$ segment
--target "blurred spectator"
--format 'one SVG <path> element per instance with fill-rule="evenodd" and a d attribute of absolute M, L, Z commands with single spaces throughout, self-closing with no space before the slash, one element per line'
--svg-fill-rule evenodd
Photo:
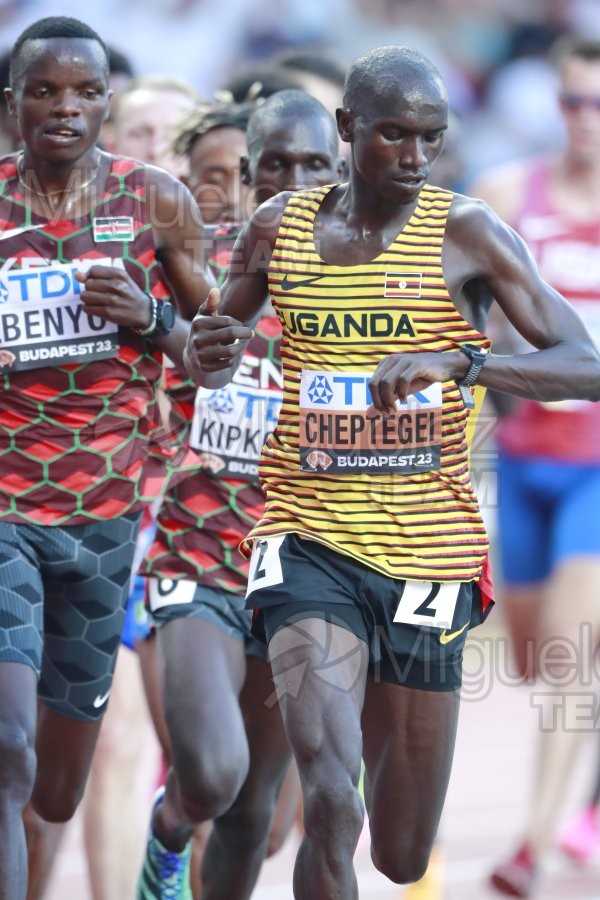
<path fill-rule="evenodd" d="M 166 169 L 177 178 L 187 172 L 188 165 L 185 157 L 177 157 L 172 150 L 172 140 L 175 129 L 184 115 L 201 99 L 191 85 L 181 79 L 157 76 L 153 77 L 147 76 L 132 80 L 119 96 L 113 110 L 114 145 L 109 150 L 116 149 L 120 153 Z"/>
<path fill-rule="evenodd" d="M 518 669 L 524 677 L 539 676 L 551 689 L 549 701 L 557 712 L 554 728 L 541 728 L 535 790 L 524 836 L 516 853 L 492 873 L 492 884 L 505 894 L 526 898 L 532 892 L 539 863 L 547 849 L 585 727 L 580 716 L 582 696 L 595 705 L 597 685 L 584 662 L 600 641 L 598 586 L 600 575 L 600 405 L 584 402 L 542 403 L 520 400 L 499 431 L 499 536 L 504 606 Z M 536 259 L 542 276 L 572 303 L 599 345 L 600 339 L 600 41 L 570 37 L 558 42 L 554 55 L 560 77 L 560 104 L 568 139 L 562 153 L 486 173 L 470 192 L 484 199 L 525 238 Z"/>
<path fill-rule="evenodd" d="M 0 100 L 0 155 L 12 152 L 18 149 L 20 145 L 20 134 L 16 119 L 9 114 L 8 107 L 4 95 L 4 89 L 9 87 L 9 62 L 10 54 L 8 51 L 0 55 L 0 89 L 2 93 Z"/>
<path fill-rule="evenodd" d="M 266 98 L 279 91 L 298 88 L 298 82 L 292 75 L 270 63 L 261 65 L 246 67 L 235 72 L 225 81 L 221 89 L 217 92 L 217 96 L 224 92 L 229 94 L 234 102 L 241 103 L 248 101 L 253 101 L 259 98 Z"/>
<path fill-rule="evenodd" d="M 109 69 L 109 86 L 112 93 L 109 116 L 102 126 L 100 139 L 103 146 L 110 147 L 114 145 L 113 110 L 119 96 L 134 77 L 135 73 L 131 60 L 125 54 L 110 45 L 108 49 Z"/>

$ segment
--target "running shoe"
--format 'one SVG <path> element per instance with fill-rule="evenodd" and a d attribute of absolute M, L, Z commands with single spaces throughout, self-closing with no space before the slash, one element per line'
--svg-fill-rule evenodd
<path fill-rule="evenodd" d="M 557 846 L 575 862 L 582 865 L 588 862 L 600 848 L 600 815 L 597 807 L 591 806 L 569 820 L 559 831 L 556 840 Z"/>
<path fill-rule="evenodd" d="M 532 893 L 537 872 L 537 868 L 529 849 L 525 844 L 511 858 L 497 867 L 490 877 L 490 884 L 498 891 L 509 896 L 521 898 L 528 898 Z"/>
<path fill-rule="evenodd" d="M 136 900 L 193 900 L 190 884 L 190 861 L 192 849 L 190 840 L 183 851 L 179 853 L 167 850 L 153 833 L 151 824 L 144 860 L 137 887 Z M 164 788 L 160 788 L 156 795 L 152 809 L 151 823 L 154 817 L 155 810 L 160 803 L 164 794 Z"/>

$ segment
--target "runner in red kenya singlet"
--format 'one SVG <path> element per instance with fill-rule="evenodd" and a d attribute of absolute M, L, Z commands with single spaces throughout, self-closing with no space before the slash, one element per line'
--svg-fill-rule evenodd
<path fill-rule="evenodd" d="M 0 343 L 12 359 L 0 377 L 0 451 L 6 468 L 0 487 L 0 763 L 4 775 L 0 789 L 0 898 L 24 899 L 28 880 L 21 815 L 29 798 L 39 815 L 54 822 L 69 819 L 81 797 L 110 688 L 122 624 L 138 523 L 144 500 L 140 479 L 149 436 L 156 425 L 155 392 L 162 350 L 178 361 L 189 328 L 174 308 L 191 317 L 208 288 L 198 253 L 202 236 L 189 191 L 167 174 L 97 150 L 98 134 L 108 108 L 108 59 L 102 39 L 85 24 L 74 19 L 52 17 L 35 22 L 16 40 L 11 57 L 10 111 L 18 120 L 25 149 L 0 161 Z"/>

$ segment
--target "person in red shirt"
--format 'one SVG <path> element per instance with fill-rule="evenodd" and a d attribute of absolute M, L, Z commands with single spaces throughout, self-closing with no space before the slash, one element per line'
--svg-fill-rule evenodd
<path fill-rule="evenodd" d="M 501 892 L 526 897 L 533 890 L 538 864 L 551 840 L 568 773 L 574 764 L 583 732 L 579 720 L 582 713 L 575 700 L 589 693 L 589 673 L 585 671 L 586 644 L 592 653 L 600 638 L 600 617 L 597 590 L 600 574 L 600 406 L 581 399 L 547 403 L 532 399 L 518 401 L 499 427 L 499 544 L 503 586 L 503 602 L 517 670 L 526 678 L 538 677 L 550 685 L 549 701 L 561 712 L 556 728 L 541 728 L 535 792 L 519 850 L 491 873 L 492 884 Z M 520 162 L 482 174 L 469 192 L 484 199 L 524 238 L 546 280 L 567 299 L 600 347 L 600 218 L 597 199 L 600 193 L 600 42 L 582 37 L 561 38 L 553 51 L 560 79 L 559 102 L 566 128 L 566 144 L 560 153 Z M 575 661 L 566 678 L 562 665 L 575 653 Z M 554 655 L 545 651 L 554 645 Z"/>

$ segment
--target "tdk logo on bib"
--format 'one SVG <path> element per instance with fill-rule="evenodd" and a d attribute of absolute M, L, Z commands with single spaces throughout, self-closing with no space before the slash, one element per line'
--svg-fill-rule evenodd
<path fill-rule="evenodd" d="M 74 277 L 77 267 L 73 266 L 62 266 L 56 269 L 46 268 L 38 272 L 33 268 L 19 270 L 3 275 L 0 281 L 0 296 L 3 302 L 34 302 L 57 299 L 68 294 L 79 294 L 82 286 Z"/>
<path fill-rule="evenodd" d="M 302 377 L 300 402 L 302 406 L 329 406 L 337 409 L 352 408 L 364 408 L 372 405 L 372 399 L 369 384 L 371 376 L 353 372 L 335 374 L 331 373 L 308 373 L 304 372 Z M 439 404 L 440 400 L 440 392 L 437 387 L 433 392 L 429 389 L 414 392 L 406 402 L 397 401 L 397 407 L 407 406 Z"/>
<path fill-rule="evenodd" d="M 325 376 L 320 375 L 315 378 L 308 388 L 308 395 L 311 401 L 316 404 L 326 404 L 330 403 L 334 395 L 327 379 Z"/>
<path fill-rule="evenodd" d="M 15 305 L 23 303 L 40 304 L 78 296 L 81 292 L 83 285 L 74 278 L 76 272 L 84 270 L 95 264 L 123 264 L 120 260 L 89 260 L 64 264 L 56 262 L 50 265 L 31 266 L 11 269 L 12 259 L 0 271 L 0 303 Z"/>
<path fill-rule="evenodd" d="M 221 388 L 213 392 L 208 401 L 208 405 L 215 413 L 228 414 L 232 412 L 234 408 L 234 405 L 231 393 L 227 388 Z"/>

